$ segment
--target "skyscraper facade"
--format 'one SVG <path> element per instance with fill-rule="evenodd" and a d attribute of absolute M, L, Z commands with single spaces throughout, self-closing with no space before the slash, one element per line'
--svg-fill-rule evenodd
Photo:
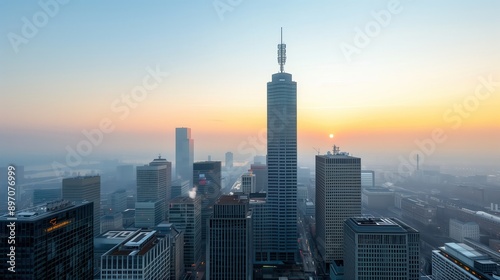
<path fill-rule="evenodd" d="M 179 196 L 171 200 L 169 206 L 169 222 L 175 225 L 175 227 L 184 232 L 184 263 L 186 270 L 191 271 L 196 269 L 199 264 L 201 256 L 201 200 L 199 196 L 195 196 L 194 198 Z"/>
<path fill-rule="evenodd" d="M 318 245 L 321 256 L 326 263 L 331 263 L 336 260 L 343 260 L 343 221 L 348 218 L 361 216 L 361 159 L 350 156 L 346 153 L 340 152 L 335 148 L 333 154 L 330 152 L 326 155 L 316 155 L 316 209 L 315 213 L 316 221 L 316 241 Z"/>
<path fill-rule="evenodd" d="M 344 224 L 344 279 L 349 280 L 419 280 L 419 255 L 420 241 L 418 231 L 398 220 L 393 218 L 348 218 Z"/>
<path fill-rule="evenodd" d="M 249 173 L 242 174 L 241 179 L 241 191 L 246 194 L 254 193 L 256 190 L 256 179 L 255 175 L 251 172 L 247 172 Z"/>
<path fill-rule="evenodd" d="M 206 254 L 207 260 L 207 280 L 223 280 L 227 279 L 236 280 L 252 280 L 253 268 L 252 216 L 252 212 L 249 208 L 248 196 L 228 195 L 222 195 L 215 205 L 213 215 L 209 220 L 208 238 Z"/>
<path fill-rule="evenodd" d="M 63 179 L 62 184 L 62 198 L 69 201 L 84 201 L 84 200 L 93 202 L 93 213 L 94 217 L 93 220 L 93 224 L 94 236 L 98 236 L 100 232 L 101 203 L 100 176 L 80 176 L 72 178 L 67 178 Z"/>
<path fill-rule="evenodd" d="M 16 212 L 15 221 L 9 215 L 0 216 L 0 265 L 1 270 L 0 279 L 93 279 L 93 259 L 94 255 L 93 232 L 92 226 L 93 222 L 93 202 L 72 202 L 60 200 Z M 7 271 L 13 263 L 15 272 Z M 10 226 L 14 223 L 14 227 Z"/>
<path fill-rule="evenodd" d="M 159 222 L 165 220 L 166 214 L 167 182 L 167 177 L 169 173 L 167 169 L 169 166 L 160 162 L 157 164 L 153 162 L 148 165 L 142 166 L 138 166 L 136 171 L 137 177 L 137 189 L 136 212 L 136 227 L 148 228 L 154 226 Z"/>
<path fill-rule="evenodd" d="M 189 180 L 191 186 L 193 182 L 193 178 L 192 171 L 193 173 L 194 151 L 194 141 L 191 137 L 191 128 L 180 127 L 182 128 L 176 128 L 176 154 L 175 152 L 176 160 L 175 164 L 176 168 L 176 179 L 180 179 Z"/>
<path fill-rule="evenodd" d="M 226 152 L 225 155 L 225 165 L 226 169 L 234 168 L 233 167 L 233 153 L 231 152 Z"/>
<path fill-rule="evenodd" d="M 292 79 L 292 75 L 283 71 L 286 58 L 286 45 L 281 42 L 278 46 L 278 61 L 280 65 L 280 72 L 272 75 L 272 81 L 267 83 L 267 148 L 268 182 L 267 210 L 271 219 L 275 221 L 272 225 L 272 237 L 275 241 L 268 252 L 268 261 L 281 261 L 294 262 L 297 250 L 297 150 L 297 84 Z"/>
<path fill-rule="evenodd" d="M 171 193 L 172 173 L 172 163 L 168 161 L 160 156 L 159 157 L 155 159 L 151 162 L 148 164 L 151 166 L 165 166 L 165 188 L 166 192 L 165 199 L 165 203 L 168 203 L 171 198 Z"/>

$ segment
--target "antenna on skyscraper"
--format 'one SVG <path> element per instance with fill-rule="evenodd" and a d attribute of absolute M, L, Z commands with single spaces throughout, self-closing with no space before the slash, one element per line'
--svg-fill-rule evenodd
<path fill-rule="evenodd" d="M 283 44 L 283 37 L 282 26 L 281 29 L 281 42 L 282 43 L 278 44 L 278 62 L 280 66 L 280 72 L 283 73 L 284 71 L 284 65 L 286 62 L 286 44 Z"/>

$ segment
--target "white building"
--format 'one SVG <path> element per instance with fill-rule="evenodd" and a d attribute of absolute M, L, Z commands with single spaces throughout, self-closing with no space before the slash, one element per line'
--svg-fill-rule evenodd
<path fill-rule="evenodd" d="M 465 242 L 465 238 L 469 238 L 475 241 L 479 241 L 480 235 L 479 225 L 474 222 L 462 222 L 458 220 L 454 219 L 450 219 L 449 224 L 449 236 L 459 242 Z"/>
<path fill-rule="evenodd" d="M 101 279 L 161 279 L 163 280 L 170 279 L 170 265 L 169 238 L 164 236 L 159 235 L 156 231 L 145 231 L 139 230 L 121 243 L 115 246 L 111 249 L 101 256 Z"/>

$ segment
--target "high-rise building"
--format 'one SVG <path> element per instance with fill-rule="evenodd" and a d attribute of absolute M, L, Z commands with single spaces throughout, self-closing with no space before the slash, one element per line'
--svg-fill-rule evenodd
<path fill-rule="evenodd" d="M 0 277 L 2 279 L 93 279 L 93 259 L 94 255 L 93 234 L 93 202 L 72 202 L 61 200 L 18 211 L 14 217 L 6 215 L 0 216 L 0 266 L 1 270 Z"/>
<path fill-rule="evenodd" d="M 165 220 L 166 214 L 166 202 L 169 192 L 168 187 L 170 183 L 170 163 L 163 159 L 160 158 L 156 159 L 148 165 L 137 167 L 137 201 L 135 206 L 136 212 L 136 227 L 149 228 L 155 226 L 160 222 Z"/>
<path fill-rule="evenodd" d="M 169 222 L 175 225 L 175 227 L 184 232 L 184 265 L 187 271 L 192 271 L 196 270 L 200 262 L 201 254 L 201 200 L 199 196 L 195 196 L 194 198 L 179 196 L 171 200 L 169 204 Z"/>
<path fill-rule="evenodd" d="M 175 164 L 176 168 L 176 179 L 180 179 L 189 180 L 191 186 L 193 182 L 193 178 L 192 171 L 193 173 L 194 151 L 194 141 L 191 137 L 191 128 L 180 127 L 182 128 L 176 128 L 176 154 L 175 152 L 176 160 Z"/>
<path fill-rule="evenodd" d="M 80 176 L 72 178 L 67 178 L 63 179 L 62 184 L 62 198 L 69 201 L 82 201 L 84 200 L 93 202 L 94 212 L 93 224 L 94 236 L 98 236 L 100 234 L 100 230 L 101 204 L 100 176 L 98 175 L 96 176 Z"/>
<path fill-rule="evenodd" d="M 207 261 L 206 278 L 209 280 L 223 280 L 227 279 L 236 280 L 253 280 L 253 266 L 252 261 L 253 257 L 252 226 L 252 212 L 249 208 L 248 196 L 228 195 L 223 195 L 218 200 L 214 206 L 213 216 L 209 220 L 209 225 L 206 255 Z"/>
<path fill-rule="evenodd" d="M 343 256 L 343 224 L 344 220 L 350 217 L 356 217 L 361 216 L 361 181 L 360 177 L 361 159 L 351 156 L 347 153 L 341 152 L 335 146 L 333 154 L 329 151 L 327 155 L 316 155 L 316 197 L 315 201 L 316 209 L 316 240 L 321 256 L 326 263 L 331 263 L 336 260 L 342 260 Z"/>
<path fill-rule="evenodd" d="M 241 176 L 241 191 L 246 194 L 254 193 L 256 189 L 256 179 L 254 174 L 250 172 L 246 173 Z"/>
<path fill-rule="evenodd" d="M 179 280 L 183 278 L 184 272 L 184 233 L 180 230 L 176 228 L 174 224 L 170 223 L 162 223 L 153 228 L 170 239 L 170 280 Z"/>
<path fill-rule="evenodd" d="M 233 153 L 231 152 L 226 152 L 225 155 L 225 165 L 226 169 L 230 169 L 233 168 Z"/>
<path fill-rule="evenodd" d="M 153 230 L 139 230 L 119 244 L 115 246 L 101 256 L 101 279 L 170 279 L 170 250 L 169 238 L 159 234 Z"/>
<path fill-rule="evenodd" d="M 190 188 L 190 181 L 188 180 L 177 179 L 179 180 L 175 180 L 172 182 L 171 191 L 171 198 L 174 198 L 178 196 L 187 196 L 189 192 Z"/>
<path fill-rule="evenodd" d="M 482 253 L 463 243 L 445 243 L 445 245 L 437 250 L 432 250 L 432 275 L 434 280 L 463 280 L 486 279 L 491 280 L 496 279 L 500 279 L 498 268 L 500 264 L 486 254 Z M 498 259 L 498 255 L 493 258 Z"/>
<path fill-rule="evenodd" d="M 419 280 L 419 255 L 420 241 L 418 231 L 398 220 L 393 218 L 347 218 L 344 224 L 344 279 L 351 280 Z"/>
<path fill-rule="evenodd" d="M 172 172 L 172 163 L 164 159 L 160 156 L 154 160 L 148 165 L 153 166 L 165 166 L 165 172 L 166 190 L 165 203 L 169 203 L 168 202 L 171 198 L 171 192 Z"/>
<path fill-rule="evenodd" d="M 214 200 L 218 198 L 222 187 L 221 161 L 203 161 L 201 162 L 197 162 L 193 164 L 193 186 L 197 188 L 197 194 L 207 197 Z"/>
<path fill-rule="evenodd" d="M 294 262 L 298 251 L 297 238 L 297 125 L 297 84 L 292 79 L 292 75 L 284 72 L 284 66 L 286 59 L 286 46 L 282 41 L 278 46 L 278 62 L 280 66 L 280 71 L 272 76 L 272 81 L 267 83 L 267 156 L 268 180 L 267 211 L 274 221 L 272 225 L 272 237 L 275 241 L 268 252 L 268 261 L 275 261 Z"/>
<path fill-rule="evenodd" d="M 251 168 L 250 169 L 255 176 L 256 178 L 256 188 L 255 192 L 259 192 L 263 191 L 267 192 L 268 178 L 268 174 L 267 165 L 265 164 L 251 164 Z"/>

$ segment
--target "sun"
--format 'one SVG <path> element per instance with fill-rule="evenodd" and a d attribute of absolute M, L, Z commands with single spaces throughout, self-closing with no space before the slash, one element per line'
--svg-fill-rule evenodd
<path fill-rule="evenodd" d="M 329 134 L 329 138 L 333 138 L 334 136 L 334 134 Z"/>

